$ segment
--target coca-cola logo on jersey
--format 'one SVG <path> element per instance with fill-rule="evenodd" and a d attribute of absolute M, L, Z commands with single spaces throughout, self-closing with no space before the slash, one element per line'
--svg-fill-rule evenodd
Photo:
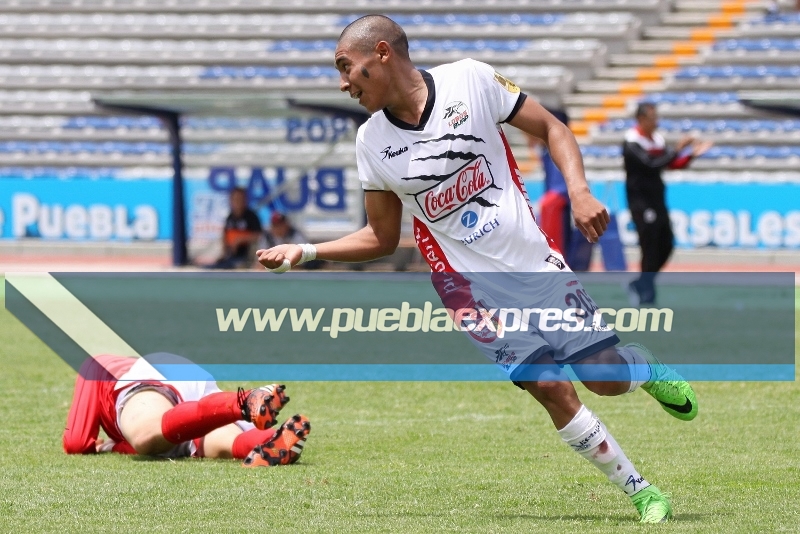
<path fill-rule="evenodd" d="M 433 222 L 439 221 L 457 211 L 494 184 L 494 180 L 484 156 L 480 156 L 456 171 L 434 186 L 415 194 L 415 199 L 428 221 Z"/>

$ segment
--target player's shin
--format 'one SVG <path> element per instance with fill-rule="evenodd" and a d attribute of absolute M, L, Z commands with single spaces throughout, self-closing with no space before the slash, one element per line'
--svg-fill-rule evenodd
<path fill-rule="evenodd" d="M 161 430 L 163 435 L 169 442 L 177 444 L 204 436 L 213 430 L 237 421 L 241 419 L 241 410 L 238 403 L 237 394 L 232 392 L 219 392 L 208 395 L 199 400 L 181 403 L 165 413 L 162 418 Z"/>
<path fill-rule="evenodd" d="M 603 472 L 613 484 L 630 496 L 650 485 L 636 470 L 613 437 L 609 434 L 604 424 L 589 410 L 582 406 L 574 418 L 563 428 L 558 431 L 563 440 L 575 451 L 585 458 Z"/>
<path fill-rule="evenodd" d="M 276 432 L 274 428 L 264 430 L 252 429 L 244 432 L 236 437 L 233 443 L 231 451 L 233 457 L 237 459 L 244 459 L 256 446 L 269 441 L 275 436 Z"/>
<path fill-rule="evenodd" d="M 643 356 L 627 347 L 621 347 L 616 349 L 620 356 L 626 363 L 628 367 L 630 378 L 630 386 L 627 392 L 632 392 L 642 385 L 648 382 L 651 377 L 651 370 L 649 362 Z"/>

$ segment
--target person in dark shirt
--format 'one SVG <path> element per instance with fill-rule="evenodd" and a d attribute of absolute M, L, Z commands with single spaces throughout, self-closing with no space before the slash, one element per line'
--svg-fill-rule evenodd
<path fill-rule="evenodd" d="M 666 263 L 674 247 L 674 239 L 665 198 L 665 185 L 662 178 L 662 169 L 685 169 L 694 157 L 700 156 L 714 145 L 710 142 L 698 141 L 689 136 L 682 138 L 674 148 L 667 146 L 663 137 L 657 133 L 658 119 L 656 107 L 651 103 L 640 103 L 636 111 L 636 125 L 626 132 L 623 147 L 623 155 L 626 177 L 626 191 L 629 209 L 638 235 L 641 252 L 641 276 L 628 285 L 632 303 L 636 305 L 654 305 L 656 294 L 654 282 L 656 274 Z"/>
<path fill-rule="evenodd" d="M 222 269 L 231 269 L 247 267 L 253 262 L 251 247 L 260 239 L 262 228 L 258 215 L 248 207 L 247 191 L 243 188 L 234 188 L 230 194 L 230 213 L 226 219 L 222 237 L 223 254 L 211 267 Z"/>

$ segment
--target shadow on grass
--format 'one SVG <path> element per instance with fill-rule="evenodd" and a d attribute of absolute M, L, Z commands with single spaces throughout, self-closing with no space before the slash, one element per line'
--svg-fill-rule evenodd
<path fill-rule="evenodd" d="M 217 464 L 229 464 L 235 467 L 241 467 L 241 460 L 233 458 L 228 459 L 224 458 L 183 457 L 169 458 L 155 456 L 139 455 L 130 455 L 130 461 L 147 463 L 152 462 L 173 462 L 206 463 L 211 462 Z M 301 459 L 298 463 L 276 467 L 284 468 L 299 469 L 310 467 L 314 465 L 313 462 L 305 462 Z"/>
<path fill-rule="evenodd" d="M 134 462 L 178 462 L 197 461 L 199 458 L 184 457 L 172 458 L 160 457 L 156 456 L 138 455 L 131 455 L 130 460 Z"/>
<path fill-rule="evenodd" d="M 557 521 L 579 521 L 604 522 L 614 521 L 622 524 L 626 523 L 635 524 L 639 524 L 639 520 L 634 512 L 629 516 L 593 514 L 553 515 L 521 514 L 494 514 L 494 517 L 500 519 L 523 519 L 552 522 Z M 677 515 L 667 523 L 679 523 L 700 522 L 706 520 L 706 514 L 690 513 Z"/>
<path fill-rule="evenodd" d="M 623 517 L 616 515 L 615 516 L 604 514 L 584 514 L 562 515 L 548 515 L 526 514 L 494 514 L 494 517 L 500 519 L 522 519 L 553 522 L 556 521 L 578 521 L 605 522 L 612 520 L 621 523 L 629 522 L 633 524 L 639 522 L 632 514 L 631 517 Z"/>
<path fill-rule="evenodd" d="M 690 513 L 683 513 L 679 514 L 676 514 L 672 521 L 683 522 L 698 522 L 705 521 L 710 514 Z M 716 512 L 715 511 L 714 516 L 721 516 L 730 515 L 724 513 Z"/>

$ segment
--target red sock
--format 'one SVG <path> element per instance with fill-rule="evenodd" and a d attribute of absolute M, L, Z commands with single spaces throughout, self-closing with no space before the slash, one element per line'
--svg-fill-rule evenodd
<path fill-rule="evenodd" d="M 243 459 L 250 453 L 255 446 L 267 442 L 275 435 L 276 431 L 274 428 L 264 430 L 252 429 L 241 434 L 236 437 L 233 443 L 231 451 L 234 458 Z"/>
<path fill-rule="evenodd" d="M 241 411 L 239 407 L 236 392 L 217 392 L 198 400 L 181 403 L 165 413 L 162 418 L 161 429 L 164 436 L 169 442 L 177 444 L 204 436 L 213 430 L 237 421 L 241 419 Z"/>

